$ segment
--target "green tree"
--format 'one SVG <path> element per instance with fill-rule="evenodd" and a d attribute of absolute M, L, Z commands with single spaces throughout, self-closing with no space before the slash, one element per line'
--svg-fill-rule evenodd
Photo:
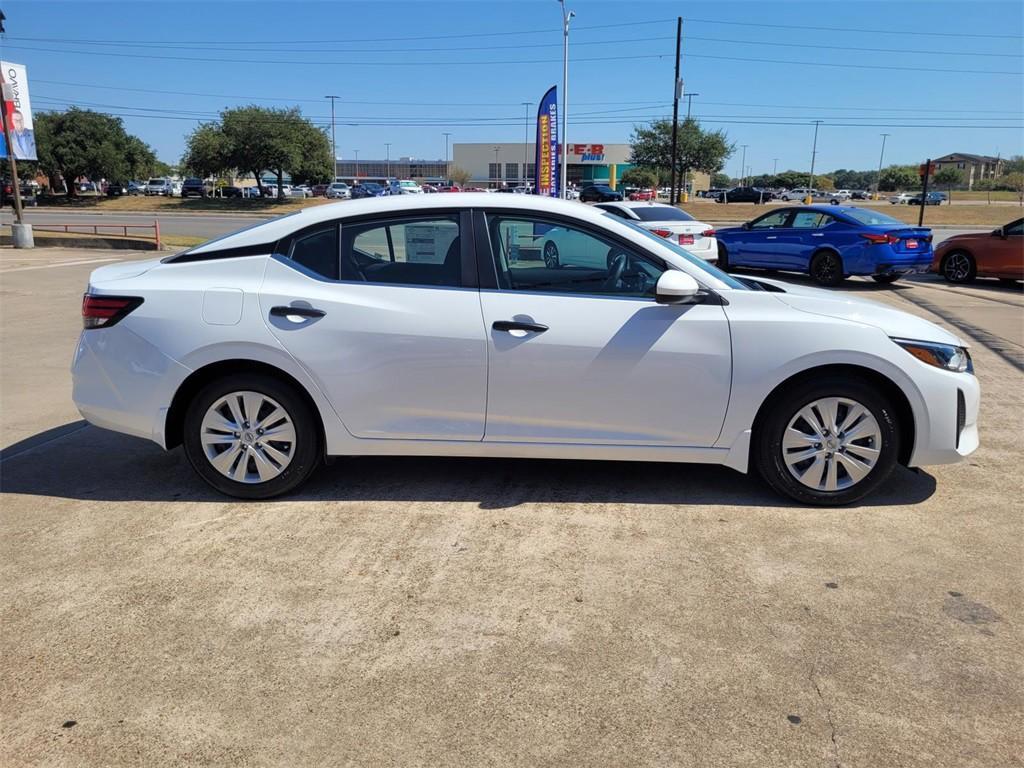
<path fill-rule="evenodd" d="M 624 172 L 621 177 L 622 184 L 643 189 L 651 189 L 656 187 L 659 182 L 659 176 L 657 172 L 652 170 L 638 167 L 633 167 Z"/>
<path fill-rule="evenodd" d="M 829 191 L 836 188 L 834 181 L 829 175 L 821 175 L 819 176 L 815 176 L 814 180 L 815 188 L 822 190 Z"/>
<path fill-rule="evenodd" d="M 36 115 L 35 128 L 40 170 L 50 178 L 52 190 L 60 187 L 59 180 L 63 179 L 69 195 L 74 196 L 76 192 L 75 180 L 80 177 L 92 179 L 125 179 L 134 174 L 152 168 L 157 162 L 153 150 L 141 140 L 125 131 L 121 119 L 101 113 L 72 107 L 64 112 L 46 112 Z"/>
<path fill-rule="evenodd" d="M 186 149 L 181 162 L 188 172 L 204 178 L 233 170 L 229 163 L 230 146 L 227 138 L 218 124 L 201 124 L 186 138 Z"/>
<path fill-rule="evenodd" d="M 946 188 L 950 201 L 952 200 L 952 191 L 953 187 L 962 185 L 964 182 L 964 174 L 958 169 L 951 167 L 946 167 L 939 170 L 932 179 L 935 184 Z"/>
<path fill-rule="evenodd" d="M 712 175 L 711 182 L 711 187 L 716 188 L 725 188 L 731 186 L 731 178 L 726 174 L 719 172 L 717 172 Z"/>
<path fill-rule="evenodd" d="M 895 191 L 906 190 L 917 187 L 920 182 L 917 168 L 913 166 L 897 166 L 893 165 L 883 169 L 880 178 L 879 185 L 879 189 L 885 191 Z"/>
<path fill-rule="evenodd" d="M 683 171 L 698 171 L 711 174 L 721 171 L 727 159 L 733 154 L 734 147 L 722 130 L 708 131 L 702 129 L 695 119 L 686 119 L 679 125 L 675 166 L 680 179 Z M 631 140 L 632 148 L 630 162 L 634 165 L 655 171 L 660 176 L 670 174 L 673 166 L 672 147 L 672 123 L 668 120 L 657 120 L 646 126 L 635 126 Z"/>
<path fill-rule="evenodd" d="M 1024 156 L 1016 155 L 1006 159 L 1003 164 L 1003 174 L 1024 173 Z"/>

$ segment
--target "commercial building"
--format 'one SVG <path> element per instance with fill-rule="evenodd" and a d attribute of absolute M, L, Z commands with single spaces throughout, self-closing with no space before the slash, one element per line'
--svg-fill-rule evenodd
<path fill-rule="evenodd" d="M 960 171 L 963 176 L 963 185 L 972 190 L 974 184 L 984 179 L 993 178 L 1002 174 L 1003 170 L 1003 160 L 997 157 L 988 156 L 965 153 L 952 153 L 933 160 L 936 172 L 944 168 L 953 168 Z"/>
<path fill-rule="evenodd" d="M 357 179 L 374 180 L 389 178 L 421 180 L 432 183 L 440 183 L 447 179 L 446 164 L 444 160 L 423 160 L 406 157 L 396 159 L 336 160 L 336 179 L 351 183 Z"/>

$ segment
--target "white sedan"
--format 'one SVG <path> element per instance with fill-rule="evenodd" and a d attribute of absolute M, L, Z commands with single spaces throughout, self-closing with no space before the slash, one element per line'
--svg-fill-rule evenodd
<path fill-rule="evenodd" d="M 594 206 L 611 214 L 635 223 L 653 233 L 677 243 L 691 253 L 707 261 L 717 262 L 718 254 L 717 241 L 714 228 L 709 225 L 696 220 L 684 211 L 672 205 L 654 202 L 620 201 L 619 202 L 599 203 Z"/>
<path fill-rule="evenodd" d="M 718 463 L 742 472 L 755 468 L 772 488 L 803 503 L 840 504 L 856 501 L 887 479 L 897 463 L 912 467 L 958 461 L 978 447 L 979 388 L 964 341 L 926 320 L 845 294 L 731 277 L 664 238 L 593 207 L 535 196 L 467 194 L 396 196 L 320 206 L 282 217 L 162 259 L 103 266 L 93 272 L 82 304 L 83 328 L 73 359 L 73 398 L 82 415 L 95 425 L 151 440 L 168 450 L 180 444 L 196 472 L 217 491 L 244 498 L 265 498 L 294 490 L 330 455 L 420 455 Z M 558 229 L 591 241 L 589 262 L 546 264 L 536 245 Z"/>

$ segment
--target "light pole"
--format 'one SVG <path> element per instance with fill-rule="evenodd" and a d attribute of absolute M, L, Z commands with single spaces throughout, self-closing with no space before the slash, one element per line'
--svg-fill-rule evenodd
<path fill-rule="evenodd" d="M 810 174 L 810 182 L 808 188 L 809 191 L 804 199 L 804 203 L 809 205 L 813 202 L 813 198 L 811 190 L 813 190 L 814 186 L 813 182 L 814 178 L 814 168 L 816 156 L 816 145 L 819 127 L 822 121 L 817 119 L 814 123 L 815 127 L 813 144 L 812 149 L 812 154 Z"/>
<path fill-rule="evenodd" d="M 443 134 L 445 138 L 445 169 L 446 179 L 445 178 L 446 185 L 450 180 L 449 155 L 449 138 L 451 134 L 450 132 L 444 132 Z"/>
<path fill-rule="evenodd" d="M 390 143 L 385 143 L 386 151 L 386 175 L 389 180 L 390 178 Z"/>
<path fill-rule="evenodd" d="M 495 145 L 494 149 L 495 157 L 495 170 L 494 179 L 495 187 L 497 187 L 498 181 L 501 177 L 501 170 L 498 159 L 500 147 Z"/>
<path fill-rule="evenodd" d="M 741 182 L 740 186 L 746 186 L 746 170 L 745 159 L 746 151 L 749 145 L 741 145 L 743 150 L 741 164 Z"/>
<path fill-rule="evenodd" d="M 687 93 L 682 96 L 687 99 L 687 108 L 686 121 L 687 123 L 691 120 L 692 99 L 695 97 L 701 95 L 698 93 Z M 686 195 L 688 201 L 688 183 L 688 164 L 684 163 L 682 183 L 682 193 Z"/>
<path fill-rule="evenodd" d="M 777 168 L 778 158 L 774 158 L 773 161 L 773 176 L 777 176 Z"/>
<path fill-rule="evenodd" d="M 359 176 L 358 157 L 359 152 L 358 148 L 353 150 L 354 155 L 355 171 L 355 178 L 357 182 Z"/>
<path fill-rule="evenodd" d="M 332 157 L 332 177 L 337 176 L 337 155 L 336 146 L 335 123 L 335 102 L 339 97 L 335 95 L 329 95 L 324 98 L 331 100 L 331 135 Z"/>
<path fill-rule="evenodd" d="M 526 106 L 526 115 L 524 137 L 524 157 L 521 182 L 525 185 L 529 185 L 529 177 L 527 172 L 528 166 L 528 149 L 530 121 L 530 109 L 533 102 L 521 102 L 521 105 Z"/>
<path fill-rule="evenodd" d="M 568 88 L 568 49 L 570 20 L 576 15 L 573 11 L 565 11 L 565 0 L 558 0 L 561 6 L 563 25 L 563 78 L 561 119 L 562 129 L 559 138 L 561 145 L 561 156 L 560 195 L 563 199 L 567 199 L 567 118 Z"/>
<path fill-rule="evenodd" d="M 892 134 L 885 133 L 881 134 L 882 140 L 879 164 L 878 173 L 875 184 L 874 199 L 879 200 L 879 192 L 880 178 L 883 162 L 885 146 L 887 137 Z"/>

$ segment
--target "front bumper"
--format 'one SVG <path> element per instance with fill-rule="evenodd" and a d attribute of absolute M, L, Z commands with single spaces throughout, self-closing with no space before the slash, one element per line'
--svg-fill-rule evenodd
<path fill-rule="evenodd" d="M 923 466 L 955 463 L 974 452 L 979 444 L 980 385 L 975 375 L 931 369 L 926 376 L 918 376 L 916 382 L 924 398 L 927 411 L 927 424 L 917 417 L 915 446 L 908 466 Z"/>

